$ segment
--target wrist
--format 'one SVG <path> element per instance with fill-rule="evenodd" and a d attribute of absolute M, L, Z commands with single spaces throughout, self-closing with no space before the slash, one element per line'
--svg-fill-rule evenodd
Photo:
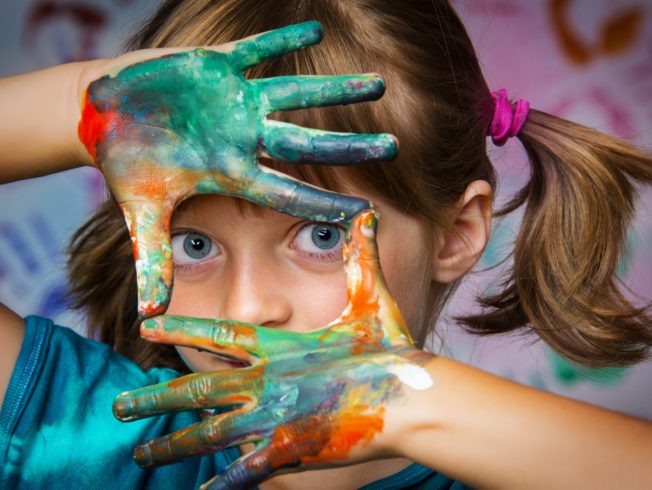
<path fill-rule="evenodd" d="M 80 100 L 78 86 L 85 63 L 70 63 L 28 73 L 0 78 L 0 105 L 3 109 L 0 113 L 0 183 L 10 182 L 42 176 L 82 166 L 91 164 L 91 158 L 80 144 L 77 132 L 77 128 L 80 116 Z"/>
<path fill-rule="evenodd" d="M 433 354 L 415 349 L 415 354 L 410 356 L 410 360 L 416 369 L 405 373 L 404 386 L 401 395 L 397 397 L 388 405 L 385 419 L 386 423 L 386 429 L 383 439 L 386 454 L 395 457 L 402 457 L 417 461 L 415 448 L 412 441 L 426 437 L 434 437 L 441 424 L 441 418 L 434 400 L 437 396 L 437 382 L 433 372 L 433 366 L 437 361 L 438 357 Z"/>

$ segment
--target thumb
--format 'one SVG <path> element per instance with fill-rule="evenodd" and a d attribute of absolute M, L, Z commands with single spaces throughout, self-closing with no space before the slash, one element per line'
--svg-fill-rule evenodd
<path fill-rule="evenodd" d="M 373 210 L 369 209 L 360 212 L 354 218 L 348 228 L 345 240 L 343 253 L 345 269 L 347 276 L 347 302 L 351 312 L 358 316 L 370 313 L 377 314 L 379 306 L 379 298 L 386 289 L 385 283 L 380 266 L 376 241 L 376 233 L 378 221 L 378 214 Z"/>
<path fill-rule="evenodd" d="M 163 201 L 130 201 L 120 203 L 128 226 L 132 242 L 137 275 L 138 303 L 138 316 L 142 319 L 164 313 L 169 303 L 172 288 L 173 276 L 173 264 L 169 230 L 173 207 L 170 203 Z"/>
<path fill-rule="evenodd" d="M 352 308 L 360 314 L 371 309 L 377 309 L 379 297 L 387 290 L 380 265 L 376 240 L 376 233 L 378 222 L 378 215 L 374 210 L 368 209 L 358 213 L 354 218 L 348 228 L 344 244 L 343 256 L 347 278 L 347 299 Z"/>
<path fill-rule="evenodd" d="M 366 280 L 371 280 L 378 274 L 382 281 L 382 274 L 379 263 L 376 239 L 376 233 L 378 222 L 378 213 L 371 209 L 366 209 L 355 215 L 347 230 L 343 251 L 345 267 L 347 273 L 349 289 L 360 290 Z"/>
<path fill-rule="evenodd" d="M 376 234 L 379 216 L 375 211 L 370 209 L 361 212 L 356 215 L 350 225 L 346 236 L 343 253 L 347 278 L 347 305 L 340 320 L 343 324 L 349 322 L 358 324 L 360 319 L 366 324 L 374 324 L 380 327 L 384 332 L 383 337 L 390 342 L 403 341 L 413 342 L 409 331 L 394 299 L 387 287 L 381 268 L 376 240 Z"/>

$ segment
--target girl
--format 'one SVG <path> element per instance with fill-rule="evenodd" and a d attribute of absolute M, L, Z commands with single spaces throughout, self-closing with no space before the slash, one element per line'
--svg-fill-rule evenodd
<path fill-rule="evenodd" d="M 3 486 L 67 485 L 137 487 L 195 485 L 224 470 L 241 452 L 250 454 L 230 467 L 216 485 L 248 486 L 283 471 L 313 470 L 277 476 L 260 485 L 264 488 L 358 488 L 455 488 L 460 485 L 429 469 L 434 468 L 470 485 L 506 488 L 640 487 L 649 485 L 650 424 L 519 386 L 412 347 L 379 276 L 372 249 L 373 217 L 364 212 L 353 222 L 347 247 L 350 309 L 317 336 L 306 334 L 333 320 L 344 307 L 345 279 L 341 269 L 343 231 L 335 225 L 293 218 L 224 196 L 200 196 L 178 205 L 171 227 L 176 282 L 167 314 L 235 320 L 230 323 L 162 317 L 144 323 L 142 333 L 148 339 L 184 345 L 173 348 L 139 338 L 136 285 L 161 284 L 136 275 L 129 236 L 115 202 L 109 201 L 75 236 L 71 250 L 71 280 L 77 304 L 88 311 L 91 333 L 143 368 L 100 346 L 33 317 L 26 322 L 4 309 L 2 315 L 3 383 L 7 388 L 2 414 Z M 262 164 L 316 185 L 371 200 L 381 214 L 378 243 L 383 275 L 420 349 L 449 293 L 479 257 L 488 239 L 494 176 L 485 148 L 488 131 L 498 145 L 511 133 L 524 143 L 533 167 L 532 180 L 501 213 L 526 205 L 524 221 L 515 246 L 513 273 L 502 294 L 484 300 L 488 312 L 465 320 L 472 329 L 486 333 L 530 328 L 568 358 L 590 365 L 627 364 L 644 358 L 651 339 L 646 315 L 630 306 L 614 285 L 614 271 L 633 204 L 631 180 L 650 181 L 650 158 L 620 141 L 507 100 L 487 89 L 465 30 L 447 2 L 321 1 L 166 1 L 130 47 L 149 48 L 216 45 L 293 23 L 317 18 L 327 34 L 324 44 L 250 67 L 248 78 L 303 74 L 377 72 L 383 75 L 388 91 L 378 103 L 274 114 L 273 119 L 331 131 L 390 132 L 401 142 L 400 156 L 392 163 L 345 167 L 290 166 L 266 157 Z M 170 54 L 169 50 L 134 52 L 119 59 L 58 67 L 47 72 L 2 80 L 2 106 L 17 109 L 2 113 L 3 181 L 39 175 L 92 161 L 75 135 L 84 88 L 92 81 L 131 63 Z M 186 380 L 119 397 L 115 413 L 126 419 L 200 405 L 244 405 L 233 413 L 209 418 L 177 436 L 139 447 L 136 458 L 146 465 L 230 447 L 213 458 L 190 458 L 179 464 L 144 472 L 125 459 L 132 444 L 191 425 L 197 415 L 188 413 L 123 424 L 111 420 L 106 408 L 117 392 L 172 378 L 187 370 L 231 372 L 193 375 Z M 109 164 L 102 168 L 117 196 L 129 181 Z M 149 298 L 158 298 L 149 286 L 141 287 L 139 310 L 147 317 Z M 54 116 L 36 121 L 26 104 Z M 361 319 L 375 300 L 381 311 Z M 159 66 L 151 71 L 164 82 L 167 72 Z M 28 135 L 37 133 L 41 144 L 29 145 Z M 354 427 L 342 421 L 353 414 L 359 416 Z M 353 308 L 360 297 L 365 308 Z"/>

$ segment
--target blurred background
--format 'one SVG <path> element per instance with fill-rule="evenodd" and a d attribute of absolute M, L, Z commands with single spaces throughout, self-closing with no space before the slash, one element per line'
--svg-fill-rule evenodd
<path fill-rule="evenodd" d="M 527 98 L 532 106 L 621 137 L 652 150 L 652 0 L 461 0 L 454 2 L 473 39 L 491 88 L 507 87 L 511 98 Z M 22 315 L 40 314 L 83 332 L 85 320 L 66 309 L 65 247 L 72 232 L 84 222 L 104 196 L 102 177 L 92 169 L 76 170 L 0 187 L 0 300 Z M 0 4 L 0 75 L 9 75 L 70 61 L 115 55 L 156 7 L 160 0 L 3 0 Z M 475 337 L 465 334 L 451 321 L 443 321 L 440 327 L 445 342 L 432 346 L 450 356 L 519 382 L 652 420 L 652 361 L 632 368 L 592 370 L 573 365 L 533 338 L 514 336 Z M 652 189 L 642 189 L 639 210 L 619 272 L 634 301 L 641 306 L 652 298 Z M 503 266 L 496 266 L 504 259 L 518 224 L 518 214 L 496 223 L 492 239 L 476 271 L 470 274 L 446 310 L 451 316 L 473 311 L 474 297 L 497 286 Z M 515 139 L 499 149 L 490 144 L 490 155 L 500 174 L 498 202 L 504 201 L 526 182 L 529 170 L 522 148 Z"/>

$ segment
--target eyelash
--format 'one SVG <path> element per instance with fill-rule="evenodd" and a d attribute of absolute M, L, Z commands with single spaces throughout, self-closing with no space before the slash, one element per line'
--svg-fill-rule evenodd
<path fill-rule="evenodd" d="M 290 244 L 290 248 L 294 250 L 299 254 L 305 257 L 325 262 L 332 262 L 342 260 L 342 253 L 344 238 L 345 228 L 343 225 L 313 221 L 306 221 L 308 222 L 301 223 Z M 296 243 L 297 239 L 302 231 L 312 226 L 322 225 L 325 224 L 332 225 L 340 231 L 339 238 L 338 247 L 335 249 L 317 253 L 299 249 Z"/>
<path fill-rule="evenodd" d="M 174 245 L 175 239 L 189 235 L 194 233 L 200 235 L 211 243 L 211 250 L 216 250 L 215 254 L 207 258 L 197 259 L 193 259 L 197 262 L 189 262 L 183 263 L 178 260 L 174 262 L 174 253 L 173 254 L 173 260 L 175 271 L 182 272 L 197 272 L 203 269 L 207 263 L 213 260 L 213 259 L 221 254 L 219 245 L 213 241 L 210 237 L 205 234 L 195 230 L 190 229 L 180 230 L 172 234 L 171 239 L 171 247 L 173 252 L 175 247 Z"/>
<path fill-rule="evenodd" d="M 175 263 L 174 265 L 175 271 L 180 272 L 185 272 L 190 273 L 197 272 L 203 269 L 205 262 L 198 263 L 193 263 L 185 264 Z"/>
<path fill-rule="evenodd" d="M 289 247 L 301 256 L 313 260 L 320 262 L 333 262 L 342 260 L 342 253 L 345 229 L 344 225 L 327 223 L 315 221 L 306 221 L 298 225 L 298 229 L 291 240 Z M 321 252 L 312 252 L 298 248 L 297 240 L 301 233 L 308 228 L 325 224 L 337 227 L 339 234 L 338 247 Z M 174 269 L 180 272 L 197 272 L 203 269 L 208 263 L 221 254 L 216 255 L 205 259 L 200 259 L 196 262 L 190 262 L 184 263 L 177 261 L 174 262 Z M 201 235 L 211 242 L 212 246 L 219 250 L 219 245 L 206 235 L 196 230 L 187 229 L 174 232 L 171 238 L 173 244 L 176 238 L 185 236 L 194 233 Z"/>

